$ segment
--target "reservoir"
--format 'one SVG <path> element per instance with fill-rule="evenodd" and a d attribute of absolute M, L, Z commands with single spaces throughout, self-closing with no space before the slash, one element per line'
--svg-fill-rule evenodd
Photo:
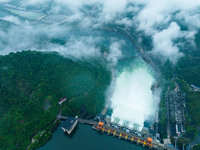
<path fill-rule="evenodd" d="M 47 144 L 39 148 L 38 150 L 148 150 L 148 148 L 143 148 L 142 145 L 137 145 L 134 143 L 130 143 L 129 141 L 125 141 L 116 137 L 112 137 L 111 135 L 103 134 L 92 129 L 92 126 L 88 125 L 80 124 L 78 124 L 74 130 L 70 135 L 64 133 L 62 129 L 61 128 L 61 124 L 55 132 L 53 136 Z"/>

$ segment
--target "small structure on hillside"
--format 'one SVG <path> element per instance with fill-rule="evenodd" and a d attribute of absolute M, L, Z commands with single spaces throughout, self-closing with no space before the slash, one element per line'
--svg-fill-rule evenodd
<path fill-rule="evenodd" d="M 59 100 L 59 105 L 60 105 L 65 101 L 66 101 L 67 98 L 65 97 L 63 98 L 61 98 L 60 102 Z"/>
<path fill-rule="evenodd" d="M 71 133 L 77 124 L 78 122 L 77 118 L 72 117 L 68 117 L 66 121 L 64 123 L 61 128 L 63 129 L 63 131 L 68 133 L 69 135 Z"/>

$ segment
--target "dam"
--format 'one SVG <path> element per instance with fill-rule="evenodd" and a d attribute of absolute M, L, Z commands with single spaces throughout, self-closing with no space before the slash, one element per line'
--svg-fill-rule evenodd
<path fill-rule="evenodd" d="M 120 129 L 118 129 L 111 127 L 108 123 L 108 125 L 101 122 L 97 123 L 98 122 L 94 123 L 93 128 L 94 129 L 98 131 L 102 131 L 102 133 L 107 133 L 107 135 L 112 135 L 114 137 L 118 137 L 120 139 L 124 139 L 126 141 L 130 141 L 132 144 L 133 142 L 136 143 L 138 146 L 139 144 L 142 145 L 144 148 L 145 146 L 148 147 L 149 149 L 162 150 L 176 150 L 176 149 L 163 144 L 159 143 L 153 141 L 152 138 L 143 136 L 139 136 L 135 134 L 131 133 L 127 133 L 127 132 Z"/>
<path fill-rule="evenodd" d="M 153 139 L 152 135 L 147 133 L 143 134 L 138 132 L 131 132 L 123 130 L 123 127 L 116 128 L 112 126 L 111 125 L 110 123 L 96 122 L 98 121 L 84 119 L 78 118 L 77 119 L 77 123 L 81 124 L 85 124 L 92 125 L 92 128 L 97 131 L 101 131 L 103 133 L 107 133 L 107 135 L 112 135 L 113 137 L 117 137 L 126 141 L 131 141 L 129 142 L 134 143 L 138 145 L 142 145 L 144 147 L 148 147 L 149 149 L 162 150 L 176 150 L 176 149 L 155 141 L 153 141 Z M 63 119 L 69 120 L 67 119 L 72 119 L 72 117 L 63 116 L 59 116 L 58 120 L 59 119 Z M 70 130 L 70 133 L 67 134 L 69 134 L 74 130 L 75 126 L 74 126 L 68 130 Z M 64 128 L 62 127 L 61 127 L 62 129 Z"/>

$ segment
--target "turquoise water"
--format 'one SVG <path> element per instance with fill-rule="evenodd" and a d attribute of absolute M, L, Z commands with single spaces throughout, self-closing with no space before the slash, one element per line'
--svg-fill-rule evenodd
<path fill-rule="evenodd" d="M 61 128 L 61 125 L 60 125 L 50 141 L 45 145 L 44 146 L 39 148 L 38 150 L 146 150 L 149 148 L 144 148 L 140 145 L 137 145 L 128 141 L 120 140 L 115 137 L 110 136 L 112 135 L 103 134 L 92 129 L 92 126 L 88 125 L 78 124 L 78 125 L 75 129 L 71 134 L 72 135 L 65 134 Z"/>

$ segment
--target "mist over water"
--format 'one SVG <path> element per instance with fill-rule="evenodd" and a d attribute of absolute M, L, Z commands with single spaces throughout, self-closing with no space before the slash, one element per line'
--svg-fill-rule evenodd
<path fill-rule="evenodd" d="M 139 63 L 138 59 L 137 61 L 133 61 L 138 65 L 133 65 L 130 67 L 124 67 L 123 71 L 120 71 L 117 76 L 114 83 L 114 91 L 112 96 L 110 99 L 111 103 L 111 107 L 113 110 L 112 116 L 111 117 L 111 121 L 123 126 L 128 126 L 128 127 L 140 130 L 142 129 L 144 121 L 147 120 L 151 120 L 149 121 L 154 122 L 154 118 L 156 110 L 155 107 L 155 98 L 151 89 L 151 87 L 155 82 L 155 78 L 151 69 L 148 65 L 141 61 Z"/>

